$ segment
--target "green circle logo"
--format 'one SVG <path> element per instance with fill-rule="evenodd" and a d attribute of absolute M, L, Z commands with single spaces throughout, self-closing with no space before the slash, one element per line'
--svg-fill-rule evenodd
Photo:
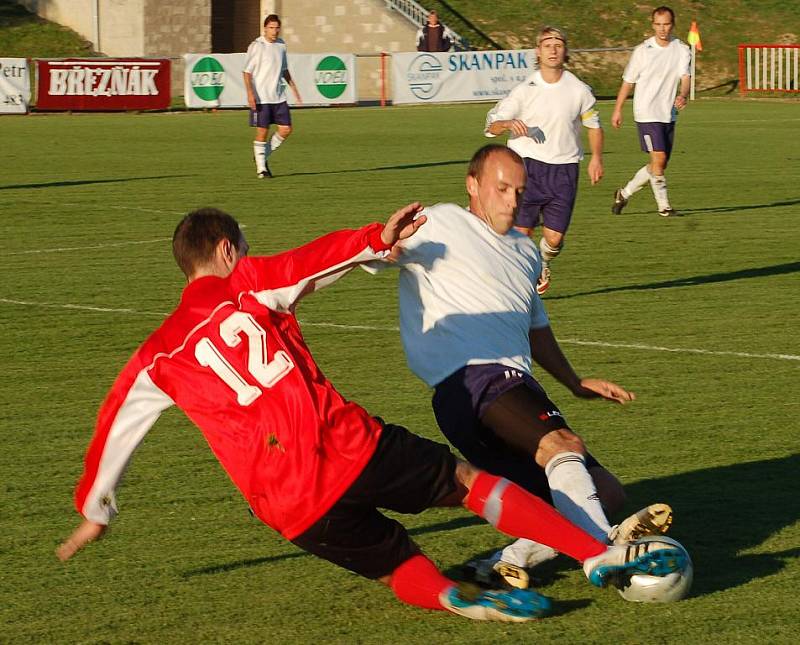
<path fill-rule="evenodd" d="M 348 70 L 343 60 L 336 56 L 327 56 L 320 61 L 316 68 L 315 75 L 315 83 L 320 94 L 327 98 L 333 99 L 337 98 L 343 94 L 347 87 L 348 79 Z"/>
<path fill-rule="evenodd" d="M 225 75 L 224 68 L 216 58 L 206 57 L 199 60 L 192 69 L 191 76 L 191 85 L 194 92 L 200 99 L 208 101 L 213 101 L 219 98 L 224 89 Z"/>

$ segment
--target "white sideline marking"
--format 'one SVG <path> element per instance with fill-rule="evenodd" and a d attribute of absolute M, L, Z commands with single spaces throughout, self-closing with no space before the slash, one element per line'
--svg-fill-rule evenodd
<path fill-rule="evenodd" d="M 13 256 L 35 254 L 64 252 L 101 249 L 119 247 L 131 245 L 138 245 L 155 243 L 159 243 L 172 240 L 172 238 L 156 238 L 158 239 L 130 241 L 73 247 L 61 247 L 42 249 L 34 249 L 2 254 L 8 256 Z"/>
<path fill-rule="evenodd" d="M 784 360 L 791 361 L 800 361 L 800 355 L 766 353 L 762 354 L 756 353 L 690 348 L 676 348 L 630 343 L 619 343 L 599 341 L 588 341 L 577 339 L 559 339 L 559 343 L 576 345 L 675 353 L 696 354 L 715 356 L 729 356 L 743 358 Z M 0 303 L 15 305 L 90 311 L 108 313 L 124 313 L 138 315 L 166 317 L 170 312 L 139 311 L 128 308 L 114 308 L 69 304 L 45 303 L 0 298 Z M 315 327 L 324 327 L 349 330 L 384 331 L 398 332 L 399 328 L 395 326 L 387 326 L 351 325 L 323 322 L 311 322 L 299 320 L 301 325 Z"/>
<path fill-rule="evenodd" d="M 1 254 L 7 256 L 13 256 L 49 253 L 66 252 L 101 249 L 119 247 L 133 245 L 139 245 L 166 242 L 172 242 L 172 237 L 166 238 L 159 238 L 147 240 L 132 240 L 112 243 L 108 243 L 93 245 L 70 247 L 61 247 L 41 249 L 31 249 L 23 251 L 18 251 Z M 248 225 L 240 224 L 240 229 L 246 229 Z M 130 207 L 118 207 L 127 209 Z M 153 211 L 156 212 L 167 212 L 165 211 Z M 150 210 L 148 209 L 138 209 L 141 210 Z"/>
<path fill-rule="evenodd" d="M 126 313 L 138 315 L 155 316 L 164 317 L 170 314 L 163 312 L 139 311 L 134 309 L 126 308 L 112 308 L 70 304 L 46 303 L 23 301 L 11 299 L 0 298 L 0 303 L 25 306 L 35 306 L 40 307 L 100 312 L 121 313 Z"/>

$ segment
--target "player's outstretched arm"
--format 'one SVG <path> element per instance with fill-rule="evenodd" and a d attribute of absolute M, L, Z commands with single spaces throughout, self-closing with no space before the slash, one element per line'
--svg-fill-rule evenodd
<path fill-rule="evenodd" d="M 67 540 L 60 545 L 56 551 L 57 557 L 62 561 L 66 561 L 78 551 L 89 543 L 100 539 L 107 529 L 106 525 L 96 523 L 89 520 L 84 520 Z"/>
<path fill-rule="evenodd" d="M 577 396 L 583 398 L 601 398 L 623 404 L 635 400 L 635 394 L 612 382 L 601 379 L 591 378 L 581 379 L 579 387 L 572 392 Z"/>
<path fill-rule="evenodd" d="M 576 396 L 582 398 L 602 398 L 620 403 L 626 403 L 635 399 L 635 395 L 614 383 L 600 379 L 579 377 L 562 351 L 549 325 L 542 328 L 530 330 L 529 335 L 532 359 L 572 392 Z"/>
<path fill-rule="evenodd" d="M 388 219 L 381 234 L 381 239 L 387 246 L 391 246 L 400 240 L 405 239 L 413 235 L 416 230 L 425 223 L 427 217 L 418 214 L 423 210 L 423 206 L 418 202 L 414 202 L 400 209 L 391 215 Z"/>

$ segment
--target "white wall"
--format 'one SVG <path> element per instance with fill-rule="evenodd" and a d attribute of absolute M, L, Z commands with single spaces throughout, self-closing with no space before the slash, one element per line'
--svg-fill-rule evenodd
<path fill-rule="evenodd" d="M 141 56 L 145 55 L 144 42 L 144 18 L 145 0 L 17 0 L 21 5 L 45 19 L 68 27 L 93 44 L 94 49 L 111 56 Z"/>

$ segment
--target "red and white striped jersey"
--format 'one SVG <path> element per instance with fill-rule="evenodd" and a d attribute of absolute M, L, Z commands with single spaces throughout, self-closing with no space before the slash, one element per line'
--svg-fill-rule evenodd
<path fill-rule="evenodd" d="M 135 353 L 116 380 L 98 414 L 97 425 L 85 459 L 85 469 L 75 492 L 76 509 L 91 521 L 106 524 L 117 512 L 114 491 L 134 451 L 162 412 L 175 403 L 199 427 L 220 463 L 260 519 L 290 540 L 304 531 L 330 508 L 357 477 L 374 452 L 382 426 L 361 407 L 344 399 L 321 372 L 304 340 L 293 310 L 301 297 L 335 281 L 359 263 L 382 258 L 388 247 L 379 239 L 383 226 L 376 223 L 357 230 L 346 230 L 328 234 L 302 247 L 269 257 L 242 258 L 227 279 L 210 276 L 193 280 L 185 289 L 178 307 Z"/>

